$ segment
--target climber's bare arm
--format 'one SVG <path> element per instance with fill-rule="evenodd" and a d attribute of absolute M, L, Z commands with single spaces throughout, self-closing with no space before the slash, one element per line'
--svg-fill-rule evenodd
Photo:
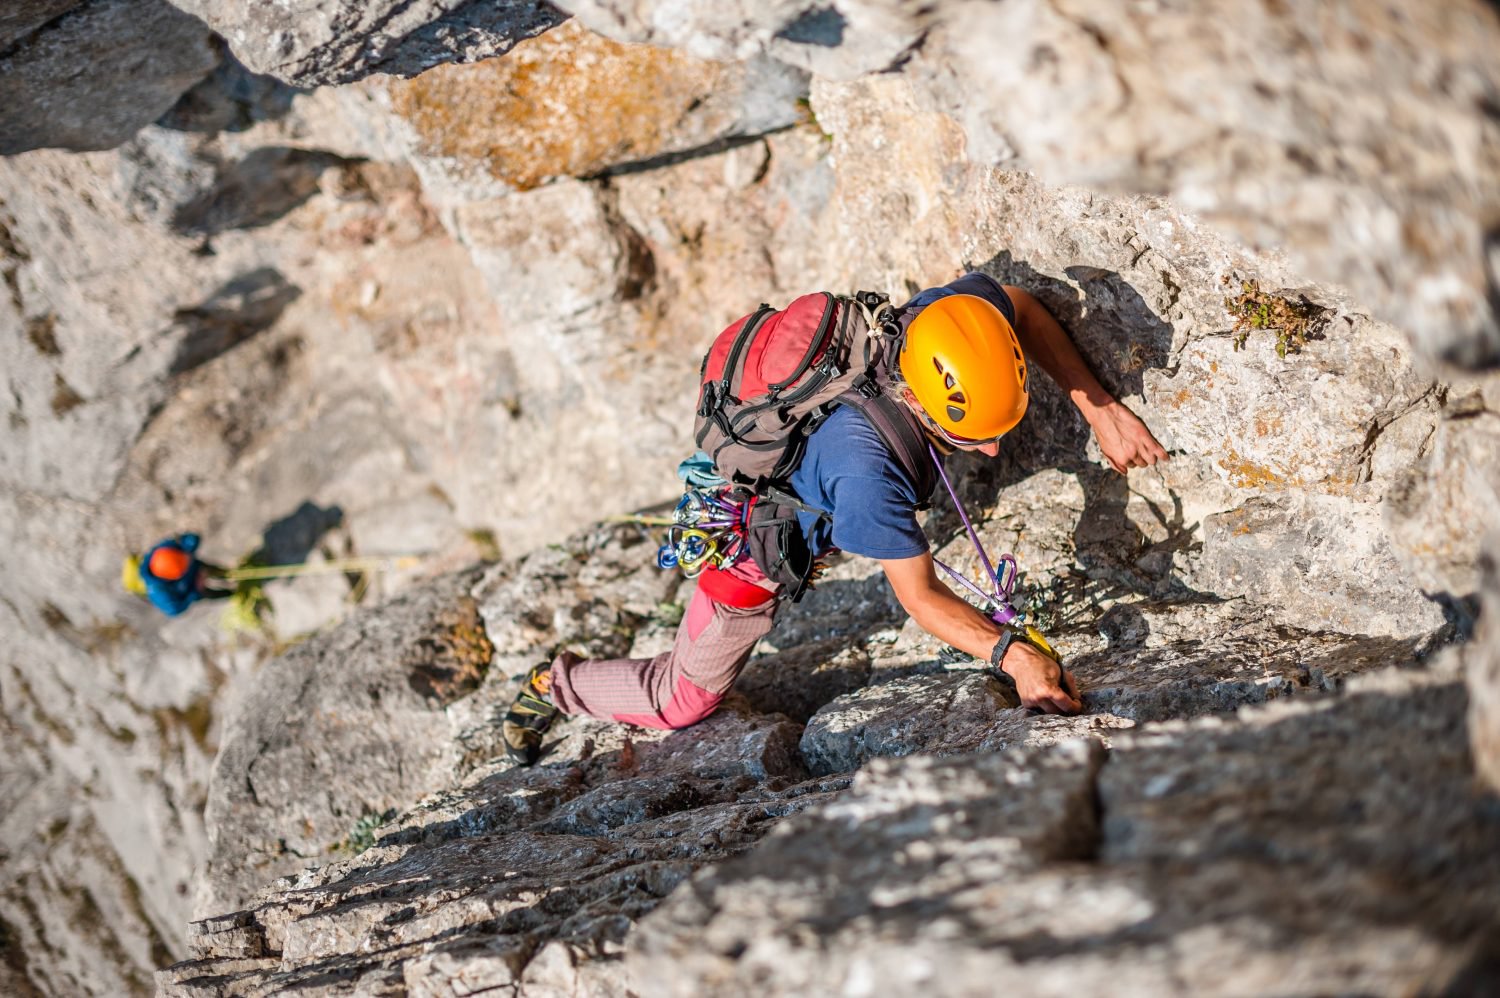
<path fill-rule="evenodd" d="M 1168 459 L 1166 451 L 1138 417 L 1109 393 L 1097 380 L 1066 333 L 1043 304 L 1023 289 L 1012 286 L 1003 286 L 1016 308 L 1016 332 L 1027 359 L 1041 366 L 1068 395 L 1094 431 L 1105 458 L 1116 471 L 1124 474 L 1131 468 L 1145 467 Z"/>
<path fill-rule="evenodd" d="M 911 558 L 884 560 L 880 563 L 899 601 L 922 628 L 948 644 L 978 659 L 987 660 L 1000 636 L 999 628 L 954 593 L 938 579 L 931 554 L 924 553 Z M 1063 672 L 1054 661 L 1023 642 L 1017 641 L 1007 649 L 1001 667 L 1014 681 L 1024 706 L 1037 708 L 1049 713 L 1076 713 L 1081 709 L 1072 675 Z"/>

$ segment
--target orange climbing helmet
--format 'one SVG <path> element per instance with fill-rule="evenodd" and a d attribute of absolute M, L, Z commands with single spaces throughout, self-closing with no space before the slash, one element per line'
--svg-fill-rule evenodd
<path fill-rule="evenodd" d="M 164 545 L 156 548 L 151 554 L 148 565 L 149 572 L 158 579 L 173 581 L 184 578 L 192 564 L 192 557 L 187 551 L 175 546 Z"/>
<path fill-rule="evenodd" d="M 977 296 L 952 294 L 928 304 L 909 325 L 898 359 L 902 377 L 939 433 L 954 445 L 965 446 L 990 442 L 1012 429 L 1024 415 L 1029 401 L 1026 362 L 1011 324 L 993 304 Z"/>

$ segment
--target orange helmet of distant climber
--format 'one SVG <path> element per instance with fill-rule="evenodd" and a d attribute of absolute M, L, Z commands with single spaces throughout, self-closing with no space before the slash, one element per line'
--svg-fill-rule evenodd
<path fill-rule="evenodd" d="M 1011 324 L 994 305 L 976 296 L 952 294 L 925 307 L 908 328 L 899 357 L 900 374 L 939 433 L 954 445 L 965 446 L 993 441 L 1013 428 L 1023 416 L 1029 403 L 1026 362 Z"/>
<path fill-rule="evenodd" d="M 175 547 L 164 546 L 156 549 L 150 556 L 148 567 L 151 574 L 162 580 L 173 581 L 183 578 L 187 573 L 193 560 L 187 552 Z"/>

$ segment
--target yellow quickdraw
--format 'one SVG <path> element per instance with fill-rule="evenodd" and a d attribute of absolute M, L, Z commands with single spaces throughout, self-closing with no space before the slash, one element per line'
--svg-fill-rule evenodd
<path fill-rule="evenodd" d="M 1051 658 L 1061 665 L 1061 658 L 1058 652 L 1054 650 L 1050 644 L 1038 629 L 1032 625 L 1026 623 L 1024 630 L 1026 640 L 1039 650 Z"/>

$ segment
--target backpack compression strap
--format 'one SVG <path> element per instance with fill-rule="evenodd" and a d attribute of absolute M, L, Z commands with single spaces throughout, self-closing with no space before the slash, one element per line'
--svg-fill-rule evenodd
<path fill-rule="evenodd" d="M 937 483 L 937 471 L 928 448 L 927 439 L 913 413 L 904 405 L 879 388 L 878 384 L 870 379 L 840 397 L 840 402 L 853 406 L 876 431 L 915 486 L 919 508 L 926 508 Z"/>

